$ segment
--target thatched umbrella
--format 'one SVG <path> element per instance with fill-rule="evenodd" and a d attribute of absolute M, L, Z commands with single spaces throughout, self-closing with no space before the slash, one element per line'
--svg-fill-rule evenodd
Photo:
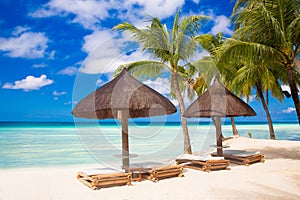
<path fill-rule="evenodd" d="M 247 104 L 228 90 L 216 79 L 211 87 L 194 101 L 186 110 L 184 113 L 184 116 L 190 118 L 194 117 L 203 118 L 208 118 L 213 117 L 216 129 L 217 149 L 217 156 L 223 156 L 222 143 L 222 135 L 221 122 L 220 118 L 223 117 L 248 116 L 255 116 L 256 114 L 254 110 Z"/>
<path fill-rule="evenodd" d="M 165 97 L 149 87 L 143 84 L 134 78 L 124 69 L 121 74 L 111 81 L 99 88 L 97 90 L 81 100 L 75 107 L 72 112 L 73 115 L 80 118 L 99 119 L 117 118 L 122 120 L 122 157 L 123 167 L 125 168 L 129 166 L 129 156 L 128 133 L 128 118 L 133 118 L 158 116 L 175 113 L 177 110 L 175 106 Z"/>

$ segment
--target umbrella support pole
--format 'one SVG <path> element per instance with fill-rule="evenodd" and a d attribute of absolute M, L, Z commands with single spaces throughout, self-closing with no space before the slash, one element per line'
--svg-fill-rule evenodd
<path fill-rule="evenodd" d="M 222 134 L 221 121 L 220 117 L 216 117 L 215 120 L 216 133 L 217 147 L 217 156 L 218 156 L 222 157 L 223 155 L 222 139 Z"/>
<path fill-rule="evenodd" d="M 122 128 L 122 162 L 124 170 L 129 168 L 129 150 L 128 133 L 128 113 L 125 111 L 119 111 L 121 112 Z"/>

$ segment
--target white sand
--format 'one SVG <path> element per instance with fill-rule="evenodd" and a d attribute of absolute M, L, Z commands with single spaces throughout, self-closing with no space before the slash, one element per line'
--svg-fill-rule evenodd
<path fill-rule="evenodd" d="M 88 200 L 95 199 L 223 199 L 300 199 L 300 142 L 286 141 L 277 141 L 250 139 L 240 137 L 225 141 L 231 148 L 236 149 L 255 150 L 265 154 L 266 163 L 259 163 L 249 166 L 231 165 L 231 170 L 214 171 L 210 173 L 192 170 L 184 170 L 185 177 L 181 178 L 174 178 L 162 180 L 156 183 L 149 181 L 137 182 L 133 182 L 133 186 L 120 186 L 102 189 L 94 191 L 84 185 L 76 179 L 76 174 L 78 170 L 83 168 L 74 167 L 27 169 L 16 169 L 0 170 L 0 200 L 22 199 L 29 200 L 33 199 L 54 200 L 84 199 Z"/>

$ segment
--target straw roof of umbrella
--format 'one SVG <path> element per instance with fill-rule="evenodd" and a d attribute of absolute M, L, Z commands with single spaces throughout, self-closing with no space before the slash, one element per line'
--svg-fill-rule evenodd
<path fill-rule="evenodd" d="M 165 97 L 149 87 L 143 84 L 134 78 L 124 69 L 120 75 L 83 99 L 76 105 L 72 112 L 73 116 L 84 118 L 97 119 L 118 118 L 118 111 L 129 111 L 129 118 L 147 117 L 154 116 L 158 116 L 162 115 L 175 113 L 177 110 L 175 106 Z"/>
<path fill-rule="evenodd" d="M 184 113 L 184 116 L 189 118 L 194 117 L 210 117 L 214 118 L 214 121 L 216 129 L 217 151 L 217 156 L 223 156 L 223 152 L 222 139 L 221 134 L 222 136 L 222 131 L 220 118 L 223 117 L 246 116 L 255 116 L 256 114 L 254 110 L 247 104 L 232 93 L 228 90 L 216 79 L 211 87 L 204 93 L 200 96 L 188 107 Z"/>
<path fill-rule="evenodd" d="M 216 79 L 211 87 L 204 93 L 195 100 L 185 111 L 184 116 L 189 118 L 194 117 L 204 117 L 202 118 L 209 117 L 223 117 L 246 116 L 255 116 L 256 114 L 254 110 L 247 104 L 227 89 Z"/>
<path fill-rule="evenodd" d="M 175 106 L 165 97 L 154 90 L 138 81 L 129 74 L 125 68 L 120 75 L 83 99 L 76 105 L 72 112 L 73 116 L 84 118 L 98 119 L 117 118 L 122 121 L 122 160 L 124 169 L 128 170 L 130 153 L 129 155 L 128 124 L 128 118 L 148 117 L 153 116 L 157 116 L 175 113 L 177 110 Z"/>

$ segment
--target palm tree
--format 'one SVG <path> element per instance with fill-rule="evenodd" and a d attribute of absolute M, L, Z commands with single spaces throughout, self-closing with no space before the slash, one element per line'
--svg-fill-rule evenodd
<path fill-rule="evenodd" d="M 283 94 L 281 90 L 280 84 L 278 80 L 279 73 L 269 67 L 265 65 L 253 66 L 247 65 L 243 65 L 237 70 L 236 77 L 232 80 L 231 87 L 233 90 L 242 94 L 248 98 L 252 93 L 252 89 L 255 88 L 256 90 L 257 98 L 260 99 L 264 109 L 267 117 L 270 135 L 270 139 L 276 139 L 272 121 L 271 116 L 269 110 L 267 101 L 264 95 L 264 91 L 268 92 L 270 90 L 272 93 L 272 95 L 282 101 L 283 99 Z"/>
<path fill-rule="evenodd" d="M 300 51 L 300 21 L 299 0 L 237 0 L 233 12 L 233 19 L 235 23 L 235 31 L 233 38 L 226 40 L 226 48 L 221 57 L 220 60 L 225 63 L 231 63 L 238 64 L 242 62 L 250 66 L 268 65 L 277 70 L 278 71 L 283 71 L 286 73 L 278 77 L 282 83 L 288 83 L 291 90 L 291 94 L 295 107 L 298 118 L 299 126 L 300 124 L 300 105 L 298 93 L 299 79 L 299 70 L 296 65 Z"/>
<path fill-rule="evenodd" d="M 219 58 L 218 57 L 217 50 L 223 45 L 224 41 L 223 33 L 221 32 L 216 34 L 216 36 L 214 36 L 210 34 L 203 34 L 199 36 L 195 37 L 195 40 L 200 43 L 203 49 L 207 50 L 209 52 L 210 56 L 211 57 L 205 57 L 201 60 L 196 62 L 198 63 L 194 66 L 198 68 L 199 76 L 196 80 L 195 85 L 194 83 L 194 88 L 198 95 L 201 95 L 208 86 L 209 85 L 206 84 L 211 82 L 213 78 L 219 76 L 221 71 L 224 73 L 226 70 L 224 72 L 224 67 L 222 68 L 218 63 Z M 230 117 L 232 126 L 232 130 L 234 135 L 239 135 L 234 119 L 234 117 Z M 225 80 L 224 78 L 224 82 L 228 82 Z M 199 67 L 201 68 L 199 71 Z"/>
<path fill-rule="evenodd" d="M 209 18 L 205 16 L 194 16 L 184 17 L 179 21 L 179 9 L 175 17 L 171 31 L 169 32 L 166 25 L 162 24 L 160 20 L 156 18 L 151 18 L 151 25 L 144 28 L 145 29 L 140 29 L 129 23 L 125 22 L 118 25 L 113 28 L 115 30 L 126 31 L 132 34 L 133 39 L 142 45 L 142 51 L 145 51 L 151 54 L 156 60 L 152 61 L 149 60 L 139 61 L 127 64 L 121 67 L 126 67 L 135 76 L 157 76 L 167 69 L 171 75 L 171 85 L 174 89 L 175 95 L 177 99 L 180 110 L 184 141 L 184 153 L 192 154 L 190 141 L 186 119 L 183 115 L 185 110 L 183 97 L 181 93 L 179 79 L 181 79 L 180 75 L 182 71 L 187 70 L 187 64 L 181 64 L 184 63 L 188 63 L 190 59 L 197 50 L 197 43 L 194 41 L 193 37 L 198 31 L 202 22 L 206 21 Z M 116 73 L 118 73 L 119 69 Z"/>

